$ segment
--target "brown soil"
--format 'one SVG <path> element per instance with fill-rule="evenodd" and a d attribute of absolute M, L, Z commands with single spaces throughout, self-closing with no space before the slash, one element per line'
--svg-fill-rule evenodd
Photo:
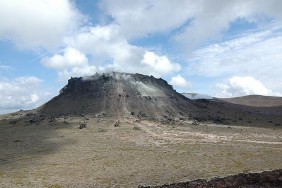
<path fill-rule="evenodd" d="M 162 123 L 158 121 L 132 119 L 124 118 L 119 120 L 118 126 L 115 126 L 118 118 L 100 118 L 87 115 L 83 116 L 63 116 L 59 117 L 41 116 L 35 111 L 30 112 L 20 112 L 0 117 L 0 187 L 137 187 L 141 185 L 155 185 L 171 184 L 177 182 L 185 182 L 201 178 L 210 179 L 216 176 L 220 177 L 245 172 L 257 172 L 282 168 L 282 129 L 274 127 L 270 128 L 263 128 L 235 126 L 231 127 L 222 125 L 200 122 L 197 126 L 193 120 L 177 120 L 172 123 Z M 85 128 L 79 129 L 81 124 L 86 124 Z"/>

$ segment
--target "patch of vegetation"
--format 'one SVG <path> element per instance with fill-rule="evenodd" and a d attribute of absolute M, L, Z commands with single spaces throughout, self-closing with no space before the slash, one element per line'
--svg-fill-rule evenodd
<path fill-rule="evenodd" d="M 235 168 L 240 169 L 244 167 L 243 163 L 240 161 L 235 161 L 234 164 Z"/>
<path fill-rule="evenodd" d="M 4 174 L 0 169 L 0 176 L 1 178 Z"/>

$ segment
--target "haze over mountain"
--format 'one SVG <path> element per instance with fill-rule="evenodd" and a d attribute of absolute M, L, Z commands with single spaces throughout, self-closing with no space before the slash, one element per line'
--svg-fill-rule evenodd
<path fill-rule="evenodd" d="M 213 97 L 208 95 L 196 93 L 180 93 L 183 95 L 188 98 L 192 100 L 202 99 L 206 99 L 210 100 L 214 98 Z"/>

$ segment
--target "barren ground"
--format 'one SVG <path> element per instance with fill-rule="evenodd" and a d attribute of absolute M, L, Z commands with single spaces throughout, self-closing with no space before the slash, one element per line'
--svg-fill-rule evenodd
<path fill-rule="evenodd" d="M 47 187 L 51 188 L 68 187 L 138 187 L 138 185 L 159 185 L 203 178 L 208 179 L 218 176 L 225 176 L 242 172 L 257 172 L 282 168 L 282 129 L 277 127 L 269 128 L 261 128 L 234 126 L 227 126 L 212 124 L 205 124 L 195 125 L 188 121 L 178 121 L 173 124 L 163 124 L 152 121 L 139 121 L 127 118 L 120 119 L 120 125 L 116 127 L 114 125 L 117 119 L 105 119 L 89 117 L 63 117 L 52 120 L 46 118 L 38 124 L 29 122 L 28 117 L 24 117 L 24 111 L 13 115 L 0 116 L 0 187 Z M 79 125 L 84 122 L 88 125 L 85 129 L 78 129 Z M 12 123 L 13 119 L 17 119 L 17 123 Z"/>

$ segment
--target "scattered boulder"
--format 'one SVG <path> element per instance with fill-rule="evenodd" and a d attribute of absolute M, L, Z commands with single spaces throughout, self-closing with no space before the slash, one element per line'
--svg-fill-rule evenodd
<path fill-rule="evenodd" d="M 140 119 L 136 119 L 135 121 L 136 123 L 140 123 L 142 121 Z"/>
<path fill-rule="evenodd" d="M 12 120 L 14 121 L 10 121 L 9 124 L 12 124 L 14 125 L 18 122 L 16 120 Z"/>
<path fill-rule="evenodd" d="M 79 129 L 83 129 L 86 128 L 86 124 L 85 123 L 81 123 L 83 124 L 80 124 Z"/>
<path fill-rule="evenodd" d="M 144 112 L 142 111 L 141 110 L 138 114 L 138 117 L 145 117 L 146 116 Z"/>
<path fill-rule="evenodd" d="M 49 121 L 50 122 L 54 122 L 56 120 L 54 118 L 50 118 Z"/>
<path fill-rule="evenodd" d="M 121 123 L 119 120 L 116 122 L 115 121 L 114 127 L 119 127 Z"/>
<path fill-rule="evenodd" d="M 194 120 L 192 124 L 193 125 L 199 125 L 199 124 L 197 120 Z"/>
<path fill-rule="evenodd" d="M 140 127 L 135 125 L 133 128 L 133 130 L 138 130 L 138 131 L 142 129 Z"/>

